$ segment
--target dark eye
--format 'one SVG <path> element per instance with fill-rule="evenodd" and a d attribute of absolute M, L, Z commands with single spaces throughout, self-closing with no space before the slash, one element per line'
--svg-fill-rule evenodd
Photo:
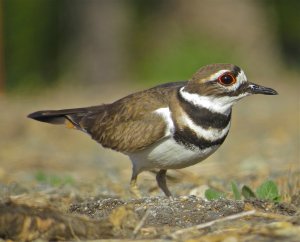
<path fill-rule="evenodd" d="M 236 82 L 236 78 L 230 73 L 225 73 L 218 78 L 218 82 L 223 85 L 228 86 L 234 84 Z"/>

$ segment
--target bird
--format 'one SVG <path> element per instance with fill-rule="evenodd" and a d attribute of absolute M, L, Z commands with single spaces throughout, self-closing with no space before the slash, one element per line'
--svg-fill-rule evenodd
<path fill-rule="evenodd" d="M 172 194 L 168 188 L 166 180 L 166 174 L 168 169 L 180 169 L 194 165 L 204 160 L 216 151 L 227 137 L 231 123 L 232 107 L 239 99 L 255 94 L 274 95 L 279 94 L 273 89 L 250 82 L 241 68 L 232 64 L 219 63 L 207 65 L 201 68 L 188 80 L 161 84 L 151 88 L 128 95 L 112 103 L 80 108 L 56 110 L 44 110 L 31 113 L 28 117 L 35 120 L 52 124 L 62 124 L 68 128 L 80 130 L 90 135 L 93 139 L 104 147 L 120 152 L 128 156 L 132 163 L 132 174 L 130 182 L 130 190 L 136 197 L 141 197 L 137 184 L 137 177 L 141 172 L 146 171 L 158 170 L 156 176 L 157 184 L 166 196 L 172 198 Z"/>

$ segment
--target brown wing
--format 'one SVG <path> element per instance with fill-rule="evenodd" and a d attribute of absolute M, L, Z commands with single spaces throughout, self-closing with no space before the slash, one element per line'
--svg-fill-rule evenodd
<path fill-rule="evenodd" d="M 182 86 L 185 82 L 179 82 L 177 83 L 172 83 L 159 86 L 140 92 L 130 95 L 111 104 L 103 105 L 101 110 L 87 115 L 80 121 L 80 126 L 88 132 L 92 137 L 94 139 L 105 147 L 124 152 L 132 152 L 143 149 L 147 146 L 152 144 L 164 136 L 166 126 L 162 118 L 158 114 L 153 113 L 157 108 L 168 107 L 170 98 L 170 96 L 174 94 L 178 87 Z"/>

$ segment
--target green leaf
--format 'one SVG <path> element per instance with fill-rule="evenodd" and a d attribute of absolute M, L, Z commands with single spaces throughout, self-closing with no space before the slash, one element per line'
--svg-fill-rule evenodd
<path fill-rule="evenodd" d="M 59 176 L 55 175 L 47 174 L 46 173 L 42 171 L 38 171 L 35 175 L 35 179 L 40 183 L 42 183 L 50 185 L 56 187 L 69 184 L 69 185 L 73 185 L 75 183 L 73 177 L 66 175 L 68 176 Z"/>
<path fill-rule="evenodd" d="M 242 187 L 242 194 L 246 199 L 255 198 L 256 198 L 256 196 L 254 192 L 253 192 L 251 188 L 245 185 Z"/>
<path fill-rule="evenodd" d="M 42 183 L 46 183 L 47 179 L 47 175 L 42 171 L 39 171 L 35 173 L 35 178 L 37 181 Z"/>
<path fill-rule="evenodd" d="M 270 201 L 279 202 L 280 200 L 280 196 L 279 194 L 277 185 L 272 180 L 268 180 L 259 186 L 256 191 L 257 197 L 261 199 L 272 200 Z"/>
<path fill-rule="evenodd" d="M 235 181 L 231 181 L 231 186 L 235 201 L 236 200 L 241 200 L 241 193 L 240 193 L 237 185 Z"/>
<path fill-rule="evenodd" d="M 209 201 L 213 200 L 216 200 L 222 198 L 224 198 L 225 194 L 224 196 L 224 193 L 219 192 L 213 189 L 210 188 L 205 191 L 205 195 L 206 199 L 211 200 Z"/>

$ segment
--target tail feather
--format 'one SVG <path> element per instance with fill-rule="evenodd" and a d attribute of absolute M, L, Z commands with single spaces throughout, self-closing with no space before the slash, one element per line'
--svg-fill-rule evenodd
<path fill-rule="evenodd" d="M 82 118 L 86 116 L 87 114 L 95 112 L 97 110 L 101 109 L 101 106 L 93 106 L 95 107 L 79 108 L 72 109 L 54 110 L 45 110 L 34 112 L 28 115 L 27 117 L 38 121 L 43 122 L 54 124 L 63 124 L 68 128 L 73 128 L 82 130 L 82 127 L 80 126 L 80 122 Z"/>

